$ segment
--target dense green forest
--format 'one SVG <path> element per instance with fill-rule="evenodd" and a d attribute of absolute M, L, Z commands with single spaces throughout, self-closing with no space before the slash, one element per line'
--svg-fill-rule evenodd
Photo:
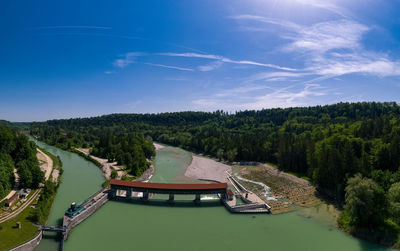
<path fill-rule="evenodd" d="M 276 163 L 281 170 L 308 177 L 316 186 L 320 192 L 332 198 L 340 204 L 346 204 L 342 225 L 371 228 L 384 225 L 384 222 L 400 223 L 400 212 L 393 207 L 400 207 L 400 193 L 396 194 L 400 189 L 400 107 L 395 103 L 363 102 L 365 103 L 341 103 L 332 105 L 298 108 L 276 109 L 266 109 L 258 111 L 243 111 L 232 114 L 221 111 L 211 112 L 184 112 L 153 114 L 115 114 L 98 117 L 47 121 L 42 123 L 32 123 L 31 128 L 32 134 L 49 143 L 66 148 L 70 147 L 91 146 L 97 154 L 123 162 L 130 158 L 120 158 L 123 154 L 134 152 L 132 159 L 141 154 L 138 149 L 129 148 L 121 142 L 133 142 L 125 136 L 133 134 L 144 140 L 148 137 L 160 142 L 207 154 L 228 161 L 255 161 Z M 373 221 L 367 222 L 369 216 L 359 215 L 361 211 L 351 203 L 357 201 L 357 196 L 373 198 L 375 208 L 380 208 L 382 217 Z M 152 156 L 154 149 L 142 147 L 144 157 Z M 358 188 L 361 183 L 373 194 L 361 194 L 365 190 Z M 376 194 L 383 194 L 383 200 L 376 200 Z M 357 178 L 360 182 L 352 182 L 352 177 Z"/>
<path fill-rule="evenodd" d="M 155 149 L 151 137 L 146 137 L 138 130 L 127 129 L 122 126 L 98 126 L 98 123 L 94 121 L 92 124 L 86 124 L 70 127 L 66 125 L 59 126 L 47 125 L 47 123 L 33 123 L 31 129 L 31 134 L 37 137 L 47 143 L 61 148 L 67 150 L 74 148 L 81 147 L 86 148 L 90 147 L 93 155 L 107 159 L 111 162 L 117 161 L 119 165 L 124 165 L 129 174 L 136 176 L 140 176 L 150 165 L 148 160 L 155 156 Z"/>
<path fill-rule="evenodd" d="M 14 168 L 16 168 L 20 179 L 19 181 L 20 187 L 27 188 L 37 188 L 44 179 L 44 175 L 39 166 L 39 163 L 36 157 L 36 147 L 34 143 L 29 141 L 28 137 L 21 133 L 18 133 L 12 126 L 12 125 L 6 122 L 1 122 L 0 125 L 0 198 L 4 197 L 13 187 L 15 182 Z"/>

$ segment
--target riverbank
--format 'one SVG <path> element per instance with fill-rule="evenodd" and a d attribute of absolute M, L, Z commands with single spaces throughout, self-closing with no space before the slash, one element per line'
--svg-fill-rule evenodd
<path fill-rule="evenodd" d="M 36 190 L 32 190 L 33 195 L 29 196 L 23 204 L 0 221 L 6 220 L 0 224 L 1 227 L 0 232 L 0 250 L 7 250 L 17 246 L 28 241 L 36 235 L 38 230 L 37 222 L 45 223 L 49 215 L 55 196 L 55 192 L 53 188 L 46 187 Z M 59 164 L 57 157 L 50 154 L 42 149 L 38 149 L 37 155 L 38 161 L 39 159 L 41 169 L 45 172 L 45 178 L 48 182 L 55 180 L 55 184 L 60 182 L 60 177 L 58 176 L 54 180 L 53 172 L 58 169 L 58 173 L 62 173 L 61 168 L 61 164 Z M 20 229 L 16 227 L 18 221 L 21 225 Z M 50 197 L 42 198 L 42 197 L 44 193 Z M 50 193 L 49 189 L 54 191 Z M 51 187 L 58 188 L 54 185 Z"/>
<path fill-rule="evenodd" d="M 153 142 L 153 144 L 155 148 L 156 151 L 161 149 L 165 148 L 165 146 L 160 144 L 156 143 Z"/>
<path fill-rule="evenodd" d="M 194 179 L 198 179 L 215 181 L 222 182 L 229 182 L 228 176 L 232 174 L 232 167 L 217 161 L 204 157 L 197 156 L 192 153 L 192 162 L 187 168 L 184 174 L 187 177 Z"/>
<path fill-rule="evenodd" d="M 267 198 L 263 187 L 249 182 L 243 181 L 244 185 L 267 201 L 267 202 L 271 207 L 271 213 L 276 214 L 288 212 L 294 210 L 296 206 L 305 207 L 311 207 L 316 206 L 322 203 L 318 196 L 316 189 L 310 182 L 278 170 L 278 169 L 266 164 L 260 164 L 256 166 L 236 166 L 235 169 L 237 173 L 247 179 L 263 183 L 271 189 L 271 194 L 268 196 L 274 199 Z"/>
<path fill-rule="evenodd" d="M 118 175 L 117 179 L 122 179 L 126 176 L 131 177 L 133 180 L 134 176 L 128 176 L 129 175 L 123 167 L 116 162 L 110 162 L 106 159 L 95 156 L 90 154 L 90 149 L 84 148 L 75 148 L 76 153 L 77 153 L 81 156 L 93 162 L 102 169 L 106 182 L 110 180 L 112 171 L 116 171 Z M 149 165 L 151 166 L 145 171 L 144 171 L 142 175 L 134 180 L 137 181 L 142 181 L 147 182 L 151 178 L 154 173 L 155 168 L 153 165 Z M 161 149 L 165 147 L 159 144 L 155 143 L 154 144 L 154 145 L 156 149 Z"/>
<path fill-rule="evenodd" d="M 111 171 L 111 166 L 117 163 L 109 163 L 107 159 L 103 159 L 90 154 L 90 149 L 84 148 L 74 148 L 72 152 L 76 153 L 95 164 L 96 166 L 100 167 L 106 180 L 108 180 L 111 178 L 111 174 L 112 170 Z"/>
<path fill-rule="evenodd" d="M 45 180 L 48 180 L 53 170 L 53 162 L 51 158 L 38 148 L 37 149 L 37 158 L 38 158 L 41 170 L 44 172 Z"/>
<path fill-rule="evenodd" d="M 238 177 L 240 181 L 247 189 L 252 191 L 263 200 L 271 207 L 271 214 L 277 214 L 284 213 L 295 210 L 296 207 L 312 207 L 323 203 L 318 197 L 315 187 L 308 181 L 282 171 L 267 164 L 259 163 L 241 163 L 244 164 L 252 164 L 255 166 L 247 165 L 239 165 L 239 163 L 234 163 L 235 165 L 231 166 L 206 157 L 202 157 L 191 153 L 192 157 L 192 161 L 186 170 L 184 175 L 189 178 L 222 182 L 229 182 L 227 177 L 232 173 Z M 335 218 L 340 214 L 334 212 Z"/>

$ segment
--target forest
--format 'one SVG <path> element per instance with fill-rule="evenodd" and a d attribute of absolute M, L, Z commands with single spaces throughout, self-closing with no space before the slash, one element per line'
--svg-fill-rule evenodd
<path fill-rule="evenodd" d="M 31 124 L 31 133 L 48 143 L 65 148 L 74 147 L 92 147 L 95 153 L 122 163 L 129 163 L 138 157 L 142 159 L 154 155 L 154 149 L 150 147 L 151 140 L 181 147 L 188 150 L 202 153 L 231 162 L 248 161 L 270 162 L 276 164 L 282 170 L 306 177 L 317 187 L 318 191 L 344 207 L 345 212 L 342 225 L 371 228 L 384 225 L 389 221 L 397 226 L 400 222 L 400 209 L 396 211 L 396 207 L 400 208 L 400 141 L 400 106 L 393 102 L 363 102 L 361 103 L 340 103 L 332 105 L 309 107 L 266 109 L 255 111 L 244 111 L 229 113 L 223 111 L 207 112 L 181 112 L 154 114 L 115 114 L 89 118 L 54 120 Z M 376 203 L 382 203 L 382 207 L 374 203 L 373 207 L 384 209 L 379 214 L 382 218 L 368 222 L 368 218 L 356 206 L 351 208 L 352 202 L 357 202 L 357 196 L 366 196 L 370 199 L 377 195 L 383 193 L 384 200 L 375 200 Z M 358 188 L 361 183 L 373 194 L 359 194 L 365 190 Z M 140 148 L 128 147 L 132 142 L 139 142 Z M 142 165 L 141 161 L 132 169 Z M 131 153 L 132 159 L 127 156 Z"/>
<path fill-rule="evenodd" d="M 148 160 L 155 156 L 155 150 L 151 137 L 146 137 L 138 130 L 129 130 L 121 126 L 116 126 L 112 124 L 104 126 L 95 121 L 91 123 L 80 124 L 72 127 L 65 125 L 58 126 L 48 125 L 46 123 L 33 123 L 31 127 L 31 134 L 48 144 L 53 145 L 65 150 L 68 150 L 80 147 L 85 148 L 91 148 L 91 154 L 99 157 L 108 159 L 111 162 L 117 161 L 118 165 L 124 165 L 129 174 L 135 176 L 139 176 L 149 167 L 150 163 Z"/>
<path fill-rule="evenodd" d="M 15 181 L 14 168 L 16 168 L 19 179 L 19 184 L 21 188 L 38 188 L 39 184 L 44 181 L 44 175 L 39 166 L 39 163 L 36 157 L 36 147 L 34 143 L 29 141 L 27 136 L 17 131 L 11 124 L 4 122 L 0 123 L 0 198 L 2 198 L 15 186 Z"/>

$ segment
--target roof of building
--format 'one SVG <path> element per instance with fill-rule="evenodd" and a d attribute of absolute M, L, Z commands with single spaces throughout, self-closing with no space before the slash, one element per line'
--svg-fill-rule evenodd
<path fill-rule="evenodd" d="M 138 188 L 158 189 L 163 190 L 209 190 L 226 189 L 227 187 L 227 183 L 223 183 L 201 184 L 184 184 L 162 183 L 152 183 L 148 182 L 128 181 L 112 179 L 110 182 L 111 185 L 124 186 Z"/>
<path fill-rule="evenodd" d="M 11 198 L 6 201 L 6 203 L 9 203 L 7 204 L 12 203 L 19 198 L 19 194 L 17 193 L 15 194 L 11 197 Z"/>

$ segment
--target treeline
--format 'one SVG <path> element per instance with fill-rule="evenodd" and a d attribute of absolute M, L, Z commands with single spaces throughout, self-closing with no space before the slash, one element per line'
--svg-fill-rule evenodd
<path fill-rule="evenodd" d="M 0 198 L 4 197 L 14 186 L 15 182 L 14 168 L 16 168 L 19 178 L 19 185 L 23 188 L 38 188 L 39 184 L 44 181 L 44 175 L 39 166 L 39 163 L 36 157 L 36 147 L 34 143 L 29 141 L 28 137 L 23 134 L 18 132 L 8 123 L 2 122 L 0 125 Z"/>
<path fill-rule="evenodd" d="M 103 124 L 92 120 L 90 127 L 87 122 L 75 125 L 69 125 L 69 123 L 58 125 L 52 125 L 49 120 L 50 124 L 44 123 L 33 123 L 31 127 L 31 134 L 49 144 L 54 145 L 63 149 L 74 151 L 74 148 L 91 148 L 91 154 L 99 157 L 108 159 L 110 163 L 116 161 L 120 165 L 124 165 L 129 174 L 136 176 L 140 176 L 150 165 L 148 160 L 155 156 L 155 149 L 151 137 L 146 137 L 136 129 L 126 128 L 123 126 L 115 126 L 114 123 L 107 123 Z"/>
<path fill-rule="evenodd" d="M 155 140 L 230 161 L 265 161 L 276 163 L 283 170 L 309 177 L 320 190 L 343 202 L 347 179 L 357 172 L 373 179 L 386 190 L 396 178 L 396 172 L 400 165 L 400 107 L 395 103 L 342 103 L 331 105 L 302 108 L 268 109 L 257 111 L 246 111 L 230 114 L 220 111 L 210 113 L 202 112 L 184 112 L 153 114 L 115 114 L 91 118 L 53 120 L 42 123 L 32 123 L 31 133 L 50 144 L 65 148 L 81 146 L 86 147 L 91 146 L 96 154 L 126 164 L 132 162 L 127 154 L 137 151 L 132 155 L 132 159 L 143 154 L 132 148 L 128 148 L 122 142 L 126 140 L 129 133 L 138 133 L 149 136 Z M 128 142 L 139 142 L 144 156 L 148 157 L 144 141 L 132 139 Z"/>
<path fill-rule="evenodd" d="M 93 155 L 107 158 L 110 163 L 116 161 L 120 165 L 124 165 L 129 173 L 136 176 L 140 176 L 151 164 L 146 160 L 154 156 L 155 156 L 155 150 L 151 138 L 145 138 L 142 134 L 132 133 L 113 135 L 109 129 L 106 134 L 100 136 L 98 144 L 95 145 L 91 152 Z"/>
<path fill-rule="evenodd" d="M 397 235 L 399 231 L 400 215 L 400 194 L 400 169 L 400 106 L 393 102 L 380 103 L 372 102 L 361 103 L 340 103 L 332 105 L 297 108 L 275 109 L 266 109 L 258 111 L 243 111 L 232 114 L 220 111 L 210 113 L 200 112 L 185 112 L 154 114 L 115 114 L 98 117 L 49 121 L 31 124 L 31 132 L 48 143 L 66 148 L 74 146 L 90 146 L 97 154 L 125 164 L 131 162 L 127 154 L 132 153 L 132 160 L 141 155 L 148 157 L 145 141 L 136 140 L 143 150 L 143 154 L 121 142 L 135 142 L 128 134 L 138 135 L 142 139 L 149 137 L 157 141 L 231 161 L 253 161 L 270 162 L 276 164 L 285 171 L 308 177 L 317 187 L 319 191 L 333 198 L 340 204 L 347 204 L 340 224 L 352 232 L 356 229 L 365 228 L 370 229 L 383 227 L 383 233 Z M 377 213 L 373 218 L 370 212 Z"/>

